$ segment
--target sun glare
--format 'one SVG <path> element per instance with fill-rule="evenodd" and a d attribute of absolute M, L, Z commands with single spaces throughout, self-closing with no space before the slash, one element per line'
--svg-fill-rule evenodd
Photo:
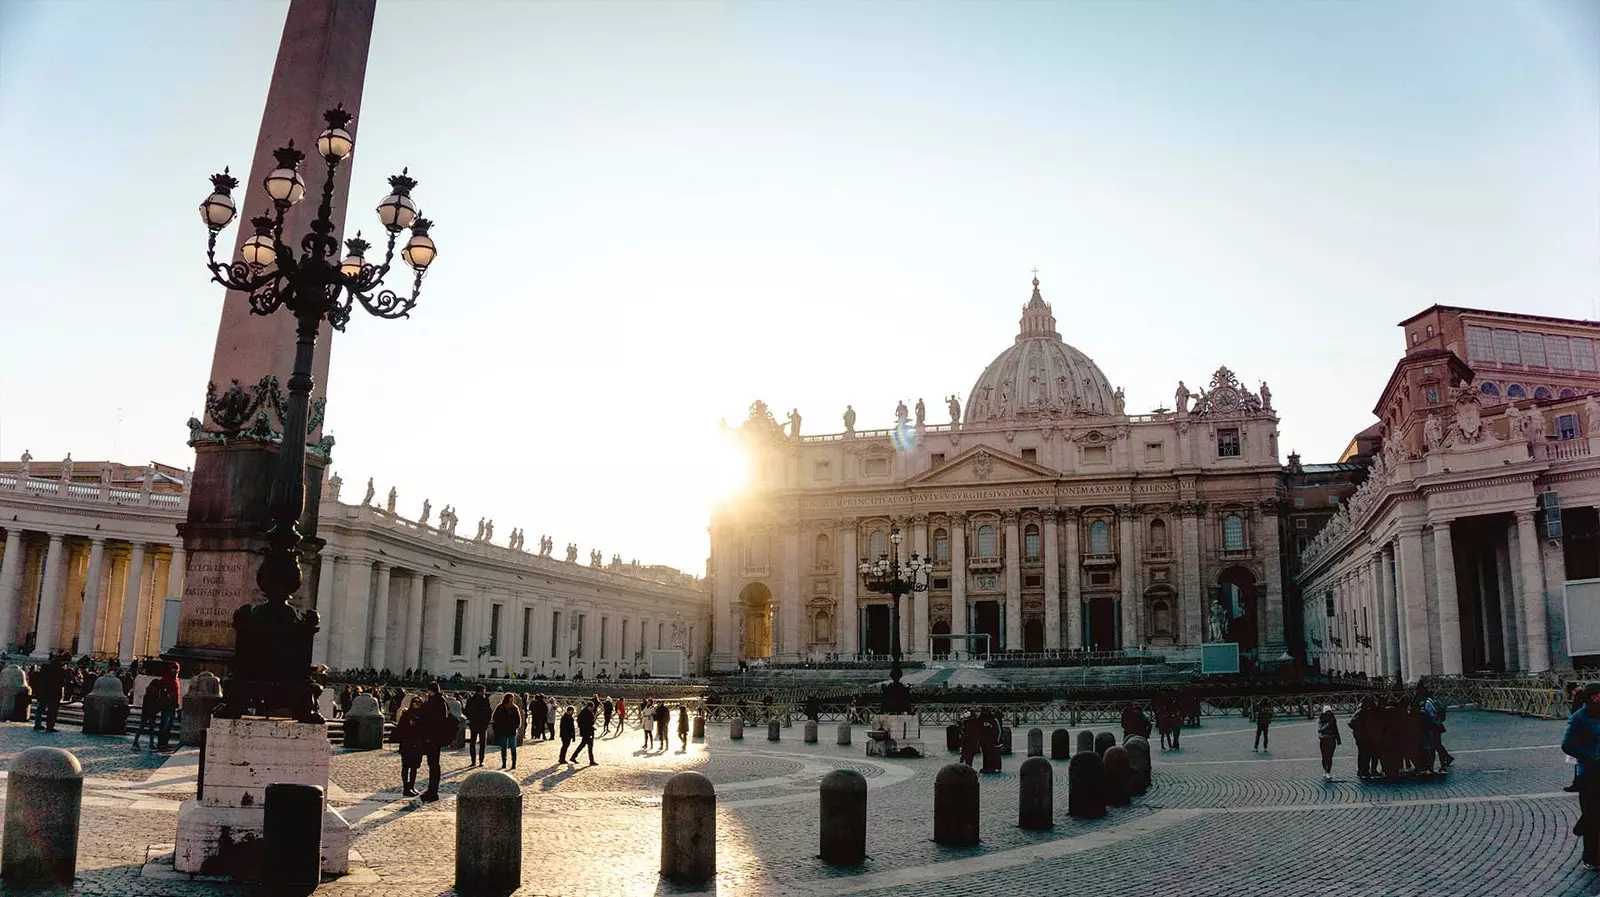
<path fill-rule="evenodd" d="M 715 505 L 730 501 L 742 493 L 748 484 L 750 468 L 748 456 L 733 433 L 714 434 L 710 439 L 706 450 L 697 455 L 702 459 L 698 473 L 698 487 L 708 504 Z"/>

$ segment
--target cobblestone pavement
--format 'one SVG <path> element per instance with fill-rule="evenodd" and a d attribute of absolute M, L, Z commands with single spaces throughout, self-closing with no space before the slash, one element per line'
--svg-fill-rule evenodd
<path fill-rule="evenodd" d="M 630 895 L 678 893 L 658 878 L 661 787 L 676 772 L 695 769 L 718 785 L 718 894 L 805 895 L 1108 895 L 1129 893 L 1203 895 L 1593 895 L 1600 877 L 1581 872 L 1571 827 L 1577 816 L 1576 798 L 1561 791 L 1572 775 L 1556 748 L 1562 724 L 1458 710 L 1446 739 L 1459 758 L 1450 776 L 1393 785 L 1363 783 L 1353 777 L 1354 752 L 1347 735 L 1332 782 L 1323 782 L 1311 723 L 1295 721 L 1274 725 L 1271 753 L 1251 752 L 1252 725 L 1216 718 L 1185 734 L 1181 752 L 1155 752 L 1155 785 L 1148 794 L 1096 821 L 1067 818 L 1065 762 L 1055 764 L 1056 829 L 1041 834 L 1016 828 L 1019 755 L 1007 759 L 1005 773 L 982 777 L 981 846 L 961 851 L 931 843 L 932 777 L 949 758 L 942 749 L 921 762 L 866 759 L 860 728 L 852 748 L 835 747 L 829 725 L 822 745 L 803 745 L 800 726 L 786 729 L 776 745 L 754 726 L 744 742 L 729 742 L 726 728 L 712 727 L 706 743 L 645 754 L 637 731 L 599 742 L 597 766 L 556 766 L 554 744 L 525 744 L 514 774 L 524 787 L 524 895 Z M 37 734 L 21 723 L 0 725 L 0 767 L 28 745 L 54 743 L 80 754 L 87 776 L 78 881 L 71 893 L 121 895 L 247 894 L 240 886 L 166 881 L 139 875 L 149 845 L 172 841 L 178 802 L 193 793 L 197 753 L 188 749 L 168 758 L 132 751 L 127 739 Z M 466 751 L 447 756 L 443 801 L 425 806 L 398 795 L 398 758 L 393 752 L 339 752 L 334 753 L 331 798 L 354 825 L 356 849 L 373 875 L 324 885 L 318 892 L 336 897 L 438 897 L 452 894 L 455 793 L 468 773 Z M 826 772 L 845 765 L 864 773 L 869 783 L 869 858 L 859 870 L 832 870 L 817 860 L 817 783 Z"/>

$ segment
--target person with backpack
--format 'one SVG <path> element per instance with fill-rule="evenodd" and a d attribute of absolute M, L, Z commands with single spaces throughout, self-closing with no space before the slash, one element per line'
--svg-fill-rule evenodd
<path fill-rule="evenodd" d="M 1318 723 L 1318 738 L 1324 772 L 1325 781 L 1333 781 L 1332 769 L 1335 748 L 1342 742 L 1333 709 L 1330 705 L 1324 705 Z"/>
<path fill-rule="evenodd" d="M 1433 749 L 1439 760 L 1440 773 L 1446 772 L 1455 759 L 1443 745 L 1441 736 L 1446 730 L 1444 723 L 1446 716 L 1444 704 L 1432 696 L 1430 691 L 1423 686 L 1419 686 L 1419 705 L 1425 720 L 1423 724 L 1431 730 Z"/>

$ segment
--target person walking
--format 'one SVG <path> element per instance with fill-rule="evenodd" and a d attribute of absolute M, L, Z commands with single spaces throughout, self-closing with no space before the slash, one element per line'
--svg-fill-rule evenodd
<path fill-rule="evenodd" d="M 1600 870 L 1600 683 L 1590 683 L 1583 687 L 1583 705 L 1570 716 L 1561 744 L 1562 752 L 1576 760 L 1579 785 L 1580 818 L 1572 831 L 1581 837 L 1582 853 L 1582 868 L 1589 872 Z"/>
<path fill-rule="evenodd" d="M 680 704 L 679 707 L 677 723 L 677 731 L 680 742 L 680 752 L 686 751 L 689 731 L 689 721 L 686 704 Z"/>
<path fill-rule="evenodd" d="M 395 724 L 395 739 L 398 744 L 402 765 L 402 793 L 406 796 L 417 796 L 416 779 L 430 736 L 424 725 L 424 700 L 419 696 L 413 696 Z"/>
<path fill-rule="evenodd" d="M 1437 700 L 1426 687 L 1418 685 L 1420 699 L 1418 704 L 1425 719 L 1424 726 L 1431 731 L 1433 748 L 1439 760 L 1439 769 L 1441 773 L 1447 772 L 1455 759 L 1442 743 L 1442 735 L 1447 731 L 1444 723 L 1447 712 L 1443 703 Z"/>
<path fill-rule="evenodd" d="M 133 747 L 137 749 L 141 738 L 147 734 L 150 747 L 154 751 L 161 714 L 168 712 L 166 708 L 170 702 L 170 696 L 167 691 L 168 687 L 164 679 L 157 677 L 148 683 L 141 702 L 140 723 L 132 743 Z"/>
<path fill-rule="evenodd" d="M 492 718 L 492 725 L 500 751 L 502 764 L 501 769 L 506 769 L 507 752 L 510 752 L 510 769 L 516 769 L 518 731 L 522 724 L 522 714 L 515 702 L 514 694 L 505 693 L 499 706 L 495 708 Z"/>
<path fill-rule="evenodd" d="M 1269 748 L 1269 728 L 1273 718 L 1274 711 L 1271 701 L 1264 697 L 1257 701 L 1255 708 L 1255 720 L 1256 724 L 1255 741 L 1255 751 L 1265 750 Z"/>
<path fill-rule="evenodd" d="M 161 753 L 177 749 L 170 745 L 170 737 L 181 703 L 181 690 L 179 676 L 179 663 L 175 661 L 166 662 L 165 671 L 161 673 L 161 679 L 166 683 L 169 700 L 161 716 L 161 726 L 156 750 Z"/>
<path fill-rule="evenodd" d="M 1325 781 L 1332 781 L 1332 767 L 1335 748 L 1342 742 L 1333 709 L 1330 705 L 1324 705 L 1318 723 L 1318 738 L 1324 772 Z"/>
<path fill-rule="evenodd" d="M 1583 707 L 1585 702 L 1585 694 L 1577 681 L 1567 681 L 1564 686 L 1565 697 L 1569 710 L 1569 717 Z M 1571 784 L 1565 787 L 1564 791 L 1574 793 L 1579 791 L 1579 780 L 1577 772 L 1575 759 L 1569 756 L 1565 761 L 1574 765 L 1574 772 Z"/>
<path fill-rule="evenodd" d="M 568 705 L 560 717 L 559 722 L 561 745 L 558 757 L 558 764 L 569 764 L 572 762 L 568 758 L 569 749 L 575 737 L 576 727 L 572 708 Z"/>
<path fill-rule="evenodd" d="M 469 768 L 482 765 L 486 760 L 487 734 L 492 712 L 485 686 L 480 684 L 476 687 L 473 695 L 468 698 L 462 709 L 469 728 Z"/>
<path fill-rule="evenodd" d="M 429 767 L 429 785 L 420 797 L 425 802 L 437 801 L 441 775 L 440 750 L 455 740 L 457 733 L 457 724 L 451 713 L 437 681 L 430 681 L 428 685 L 428 696 L 421 710 L 421 727 L 423 731 L 424 756 Z"/>
<path fill-rule="evenodd" d="M 588 703 L 580 710 L 577 717 L 578 734 L 580 739 L 571 756 L 571 760 L 576 760 L 578 754 L 587 747 L 588 753 L 588 766 L 598 765 L 594 759 L 593 752 L 595 734 L 596 710 L 594 703 Z"/>

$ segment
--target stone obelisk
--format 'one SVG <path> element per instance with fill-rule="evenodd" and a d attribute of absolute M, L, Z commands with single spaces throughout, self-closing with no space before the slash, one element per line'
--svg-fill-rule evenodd
<path fill-rule="evenodd" d="M 295 319 L 285 309 L 265 317 L 251 314 L 246 293 L 225 293 L 203 420 L 190 421 L 190 444 L 197 451 L 186 523 L 181 528 L 188 561 L 177 642 L 166 656 L 183 662 L 185 674 L 206 667 L 220 673 L 233 654 L 232 615 L 239 606 L 262 599 L 255 581 L 269 515 L 268 495 L 283 425 L 280 412 L 295 351 Z M 292 141 L 312 157 L 304 172 L 308 194 L 286 217 L 285 239 L 295 245 L 315 214 L 323 174 L 312 143 L 323 128 L 322 111 L 341 105 L 356 116 L 349 130 L 356 133 L 377 0 L 291 0 L 249 174 L 237 196 L 239 215 L 234 254 L 252 230 L 243 223 L 272 209 L 260 181 L 276 165 L 271 151 Z M 309 556 L 317 551 L 316 512 L 332 440 L 321 435 L 332 331 L 324 322 L 315 360 L 315 383 L 306 464 L 306 509 L 301 526 Z M 338 170 L 334 200 L 336 216 L 346 209 L 353 158 Z M 308 569 L 300 596 L 316 595 L 314 578 Z"/>

